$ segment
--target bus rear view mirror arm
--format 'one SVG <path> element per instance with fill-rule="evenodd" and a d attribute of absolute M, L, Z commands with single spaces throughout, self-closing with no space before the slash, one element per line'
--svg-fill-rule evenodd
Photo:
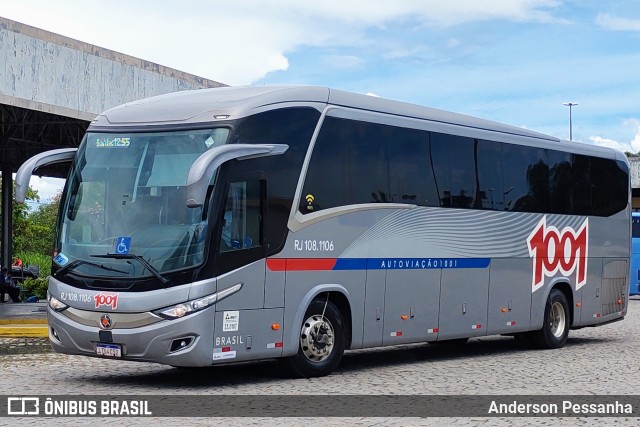
<path fill-rule="evenodd" d="M 40 167 L 63 162 L 70 162 L 74 159 L 77 149 L 78 148 L 66 148 L 47 151 L 36 155 L 30 158 L 21 165 L 16 174 L 15 181 L 15 200 L 19 203 L 24 203 L 29 185 L 29 182 L 34 170 Z"/>
<path fill-rule="evenodd" d="M 203 205 L 207 192 L 208 186 L 215 172 L 223 163 L 234 159 L 241 160 L 266 156 L 277 155 L 285 153 L 288 149 L 288 145 L 282 144 L 230 144 L 217 147 L 207 151 L 198 157 L 190 169 L 187 181 L 187 207 L 198 207 Z"/>

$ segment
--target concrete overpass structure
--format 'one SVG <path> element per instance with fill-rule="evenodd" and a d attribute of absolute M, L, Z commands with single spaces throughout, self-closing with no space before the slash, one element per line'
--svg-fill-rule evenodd
<path fill-rule="evenodd" d="M 77 147 L 89 123 L 97 114 L 116 105 L 147 97 L 175 91 L 226 86 L 220 83 L 117 52 L 106 49 L 0 17 L 0 170 L 2 174 L 1 250 L 0 265 L 9 266 L 12 257 L 11 214 L 13 186 L 12 175 L 25 160 L 40 152 L 56 148 Z M 58 166 L 37 171 L 44 176 L 66 177 L 67 168 Z"/>

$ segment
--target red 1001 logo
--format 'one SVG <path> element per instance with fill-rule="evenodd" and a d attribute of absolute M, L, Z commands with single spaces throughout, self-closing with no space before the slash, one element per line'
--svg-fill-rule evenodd
<path fill-rule="evenodd" d="M 96 309 L 104 305 L 109 306 L 114 310 L 117 308 L 117 304 L 118 294 L 112 294 L 100 293 L 95 295 L 95 307 Z"/>
<path fill-rule="evenodd" d="M 563 276 L 568 277 L 577 269 L 576 278 L 576 291 L 586 284 L 588 252 L 588 217 L 577 231 L 570 227 L 565 227 L 560 231 L 555 226 L 547 226 L 545 215 L 540 221 L 527 240 L 530 255 L 533 259 L 532 293 L 544 285 L 544 276 L 551 277 L 559 271 Z"/>

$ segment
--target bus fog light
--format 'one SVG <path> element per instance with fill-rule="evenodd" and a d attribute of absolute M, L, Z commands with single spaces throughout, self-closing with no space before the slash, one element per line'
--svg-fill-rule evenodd
<path fill-rule="evenodd" d="M 54 339 L 55 340 L 59 343 L 62 344 L 62 342 L 56 330 L 52 327 L 50 327 L 50 338 Z"/>
<path fill-rule="evenodd" d="M 194 340 L 194 336 L 188 336 L 190 337 L 185 337 L 178 339 L 173 340 L 171 344 L 170 351 L 171 352 L 173 352 L 185 349 L 191 345 Z"/>

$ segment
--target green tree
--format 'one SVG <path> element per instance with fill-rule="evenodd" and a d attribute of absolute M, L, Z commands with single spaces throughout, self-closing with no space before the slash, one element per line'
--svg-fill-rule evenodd
<path fill-rule="evenodd" d="M 27 203 L 21 204 L 13 202 L 12 222 L 13 252 L 18 252 L 22 251 L 26 245 L 30 237 L 29 232 L 30 234 L 28 222 L 29 210 Z M 28 187 L 26 199 L 32 201 L 38 202 L 40 199 L 37 190 L 35 190 L 31 187 Z M 0 187 L 0 209 L 2 209 L 2 191 Z M 14 195 L 15 193 L 15 182 L 14 184 Z"/>
<path fill-rule="evenodd" d="M 39 205 L 36 210 L 28 214 L 26 222 L 26 226 L 25 235 L 29 237 L 29 241 L 24 243 L 23 251 L 37 253 L 49 256 L 53 253 L 53 246 L 54 234 L 59 206 L 61 197 L 61 192 L 59 192 L 51 199 L 50 203 Z"/>
<path fill-rule="evenodd" d="M 29 242 L 32 236 L 28 219 L 29 213 L 29 208 L 27 203 L 20 204 L 14 202 L 13 205 L 12 229 L 13 235 L 13 249 L 14 253 L 24 251 L 29 246 Z M 40 200 L 36 190 L 29 187 L 27 194 L 27 200 L 38 201 Z"/>
<path fill-rule="evenodd" d="M 25 204 L 13 203 L 12 222 L 12 229 L 13 241 L 11 259 L 20 258 L 24 266 L 35 265 L 39 267 L 40 278 L 46 278 L 50 273 L 54 234 L 56 219 L 61 193 L 57 193 L 50 203 L 39 205 L 35 211 L 30 211 L 29 206 Z M 39 202 L 40 198 L 37 191 L 30 187 L 28 188 L 26 200 Z M 0 210 L 2 199 L 0 190 Z"/>

